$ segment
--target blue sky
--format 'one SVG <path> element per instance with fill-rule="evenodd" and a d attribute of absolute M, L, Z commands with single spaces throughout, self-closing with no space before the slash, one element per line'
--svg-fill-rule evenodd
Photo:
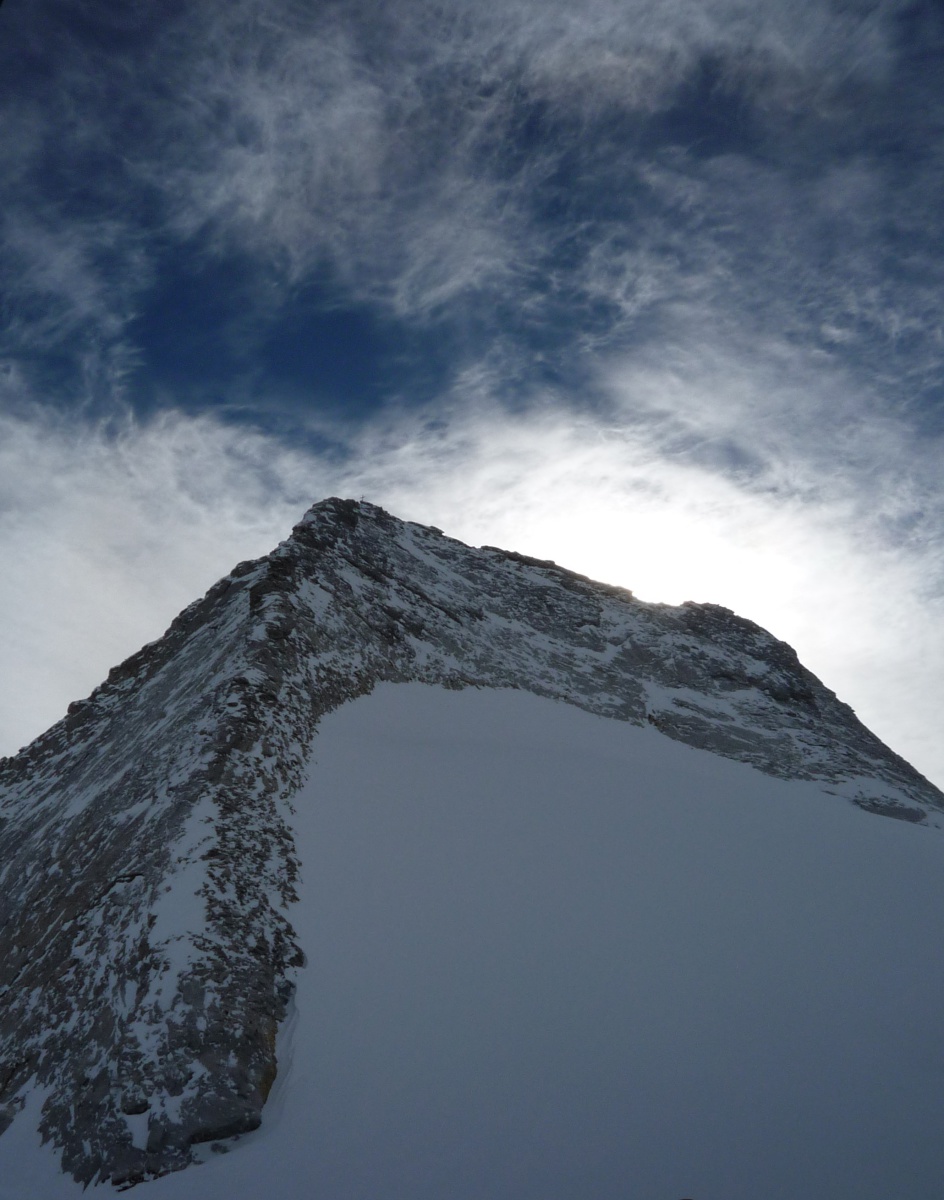
<path fill-rule="evenodd" d="M 542 553 L 656 599 L 722 601 L 782 635 L 888 742 L 944 782 L 937 721 L 943 699 L 944 508 L 940 212 L 944 166 L 944 15 L 938 4 L 861 0 L 518 0 L 493 6 L 427 1 L 114 5 L 98 0 L 7 0 L 0 10 L 3 173 L 0 179 L 0 547 L 7 565 L 0 606 L 10 636 L 2 665 L 12 698 L 0 712 L 0 751 L 30 738 L 241 556 L 266 552 L 307 505 L 329 492 L 361 495 L 461 537 Z"/>

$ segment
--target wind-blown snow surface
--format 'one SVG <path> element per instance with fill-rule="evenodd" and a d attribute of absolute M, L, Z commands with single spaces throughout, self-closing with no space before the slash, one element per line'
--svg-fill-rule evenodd
<path fill-rule="evenodd" d="M 139 1186 L 152 1200 L 548 1200 L 578 1196 L 611 1200 L 812 1200 L 818 1198 L 928 1200 L 944 1177 L 941 1098 L 944 1093 L 944 957 L 944 841 L 937 829 L 873 816 L 811 782 L 785 781 L 641 728 L 522 692 L 382 684 L 322 719 L 307 786 L 295 798 L 304 889 L 294 919 L 308 960 L 280 1046 L 280 1073 L 259 1129 L 201 1165 Z M 39 1148 L 28 1108 L 0 1141 L 0 1196 L 5 1200 L 65 1200 L 81 1194 L 50 1147 Z"/>

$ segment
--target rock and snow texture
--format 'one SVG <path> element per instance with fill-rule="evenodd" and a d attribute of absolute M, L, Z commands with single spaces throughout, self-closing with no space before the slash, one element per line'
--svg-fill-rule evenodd
<path fill-rule="evenodd" d="M 757 811 L 767 813 L 784 788 L 799 789 L 828 826 L 868 843 L 889 906 L 883 937 L 914 949 L 900 993 L 871 971 L 868 929 L 859 976 L 872 1022 L 835 1030 L 848 1072 L 822 1114 L 832 1113 L 857 1077 L 872 1099 L 859 1111 L 864 1145 L 880 1118 L 895 1124 L 910 1105 L 926 1104 L 926 1076 L 910 1069 L 916 1047 L 896 1041 L 929 995 L 941 998 L 924 925 L 941 917 L 926 894 L 912 896 L 911 925 L 900 893 L 899 848 L 918 875 L 943 852 L 934 831 L 944 796 L 862 727 L 851 711 L 799 664 L 791 649 L 749 622 L 713 605 L 654 606 L 556 567 L 492 548 L 471 549 L 430 529 L 398 521 L 374 506 L 334 500 L 317 505 L 272 556 L 241 565 L 176 620 L 166 635 L 115 670 L 101 688 L 19 756 L 0 764 L 0 1037 L 0 1100 L 12 1125 L 0 1146 L 22 1145 L 32 1119 L 75 1180 L 128 1183 L 163 1175 L 207 1155 L 200 1145 L 243 1134 L 235 1152 L 202 1169 L 201 1182 L 249 1153 L 277 1070 L 277 1040 L 298 978 L 319 989 L 295 933 L 313 912 L 295 907 L 303 784 L 316 727 L 325 714 L 385 683 L 517 689 L 618 720 L 592 723 L 637 740 L 754 780 Z M 789 950 L 808 969 L 800 985 L 813 994 L 828 963 L 825 949 Z M 712 1005 L 725 1007 L 720 969 L 711 971 L 714 925 L 695 959 L 708 970 Z M 769 1067 L 786 1071 L 786 1095 L 800 1097 L 787 1052 L 772 1048 Z M 645 1030 L 619 1050 L 653 1066 Z M 797 1042 L 801 1008 L 777 1012 Z M 894 1119 L 876 1099 L 884 1087 L 900 1100 Z M 712 790 L 696 798 L 707 822 L 719 801 Z M 654 788 L 646 820 L 658 823 L 664 791 Z M 715 1035 L 701 1074 L 709 1080 L 720 1055 Z M 149 1185 L 155 1190 L 188 1185 L 189 1173 Z M 656 1002 L 659 973 L 637 983 Z M 926 1031 L 934 1063 L 942 1053 L 936 1028 Z M 770 907 L 745 884 L 740 902 Z M 886 1025 L 876 1024 L 876 996 L 885 998 Z M 926 1117 L 910 1110 L 920 1142 Z M 864 1028 L 876 1050 L 865 1052 L 857 1035 Z M 653 918 L 656 897 L 639 895 Z M 793 938 L 785 915 L 778 936 Z"/>
<path fill-rule="evenodd" d="M 937 950 L 944 912 L 941 838 L 933 829 L 879 819 L 831 797 L 815 782 L 782 780 L 637 727 L 519 691 L 384 684 L 323 719 L 293 824 L 302 866 L 294 923 L 307 960 L 279 1042 L 279 1074 L 259 1130 L 205 1152 L 207 1163 L 144 1185 L 152 1200 L 364 1200 L 574 1200 L 680 1200 L 807 1200 L 812 1197 L 919 1200 L 938 1194 L 944 1163 L 940 1118 L 944 962 Z M 77 1200 L 81 1192 L 35 1132 L 35 1104 L 0 1141 L 0 1200 Z"/>

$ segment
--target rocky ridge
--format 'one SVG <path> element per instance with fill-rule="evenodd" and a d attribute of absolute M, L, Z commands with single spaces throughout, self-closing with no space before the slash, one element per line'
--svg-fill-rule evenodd
<path fill-rule="evenodd" d="M 0 1125 L 13 1119 L 32 1080 L 45 1094 L 41 1129 L 76 1179 L 126 1185 L 189 1165 L 201 1146 L 257 1127 L 276 1069 L 275 1036 L 301 962 L 290 919 L 298 868 L 291 834 L 291 797 L 301 784 L 320 716 L 383 681 L 418 681 L 449 686 L 517 687 L 638 725 L 647 721 L 668 736 L 780 776 L 823 781 L 834 794 L 877 814 L 926 823 L 944 811 L 944 796 L 860 724 L 853 712 L 801 665 L 790 647 L 718 605 L 651 605 L 550 563 L 489 547 L 471 549 L 437 530 L 399 521 L 373 505 L 332 498 L 314 506 L 285 542 L 264 559 L 241 564 L 173 622 L 166 635 L 114 669 L 101 687 L 17 757 L 0 762 L 0 1115 Z"/>

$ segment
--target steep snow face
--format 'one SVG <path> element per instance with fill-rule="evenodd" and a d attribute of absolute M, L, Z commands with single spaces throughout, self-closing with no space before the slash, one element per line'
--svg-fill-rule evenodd
<path fill-rule="evenodd" d="M 260 1130 L 205 1150 L 206 1163 L 145 1185 L 154 1200 L 298 1200 L 382 1196 L 391 1200 L 547 1200 L 697 1197 L 701 1200 L 854 1196 L 859 1200 L 922 1200 L 937 1193 L 944 1163 L 938 1116 L 944 1039 L 939 1020 L 944 964 L 937 950 L 944 912 L 941 838 L 926 826 L 879 820 L 807 781 L 785 781 L 640 728 L 520 692 L 383 684 L 323 719 L 291 822 L 301 862 L 300 901 L 291 915 L 307 960 L 279 1046 L 279 1075 Z M 0 1143 L 0 1199 L 68 1200 L 81 1192 L 25 1121 L 32 1104 Z"/>
<path fill-rule="evenodd" d="M 43 1088 L 42 1128 L 76 1179 L 133 1182 L 187 1166 L 200 1145 L 255 1129 L 276 1072 L 276 1038 L 302 957 L 291 921 L 298 862 L 289 820 L 313 736 L 323 715 L 385 682 L 511 688 L 558 700 L 758 769 L 780 780 L 819 781 L 835 795 L 828 803 L 901 818 L 926 830 L 938 820 L 944 796 L 864 729 L 847 707 L 800 665 L 791 649 L 754 625 L 714 605 L 655 606 L 557 567 L 491 548 L 471 549 L 431 529 L 400 522 L 370 504 L 333 500 L 318 504 L 271 556 L 239 567 L 176 620 L 166 635 L 114 670 L 105 684 L 17 758 L 0 762 L 0 1105 L 0 1127 L 15 1117 L 31 1088 Z"/>

